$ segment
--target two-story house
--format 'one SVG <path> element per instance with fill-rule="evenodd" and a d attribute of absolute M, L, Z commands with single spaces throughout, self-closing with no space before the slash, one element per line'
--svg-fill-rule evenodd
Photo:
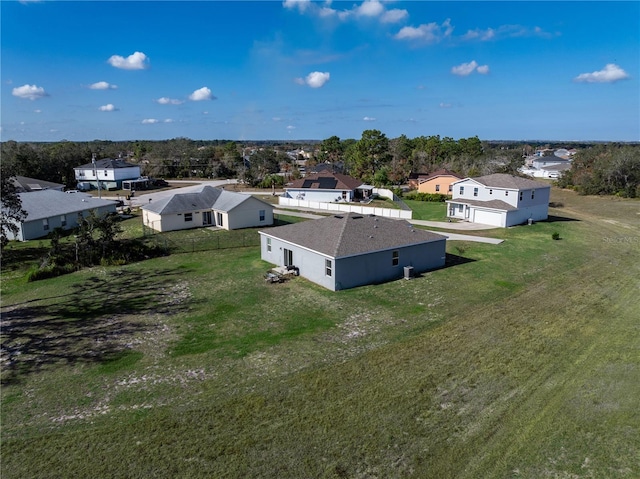
<path fill-rule="evenodd" d="M 134 180 L 140 178 L 141 174 L 140 166 L 128 163 L 122 159 L 117 159 L 105 158 L 88 163 L 74 168 L 75 178 L 78 184 L 78 189 L 83 190 L 98 188 L 98 182 L 100 182 L 100 188 L 107 190 L 122 189 L 122 182 L 126 180 Z"/>
<path fill-rule="evenodd" d="M 529 221 L 538 221 L 547 219 L 550 194 L 550 186 L 545 183 L 506 174 L 494 174 L 475 178 L 467 178 L 453 183 L 452 199 L 447 201 L 447 217 L 499 227 L 507 227 L 525 223 Z"/>

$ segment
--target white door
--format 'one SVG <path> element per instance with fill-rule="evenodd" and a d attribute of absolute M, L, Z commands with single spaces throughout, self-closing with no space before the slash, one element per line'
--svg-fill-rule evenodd
<path fill-rule="evenodd" d="M 497 226 L 502 226 L 502 214 L 498 212 L 494 212 L 481 210 L 475 210 L 475 213 L 473 221 L 475 223 Z"/>

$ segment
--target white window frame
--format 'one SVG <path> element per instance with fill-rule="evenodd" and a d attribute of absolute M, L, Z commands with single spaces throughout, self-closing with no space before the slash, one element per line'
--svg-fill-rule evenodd
<path fill-rule="evenodd" d="M 399 266 L 399 250 L 393 250 L 392 253 L 392 266 Z"/>
<path fill-rule="evenodd" d="M 325 259 L 325 275 L 329 277 L 333 276 L 332 275 L 332 260 L 328 259 Z"/>
<path fill-rule="evenodd" d="M 184 216 L 184 221 L 187 222 L 192 222 L 193 220 L 193 213 L 185 213 Z"/>

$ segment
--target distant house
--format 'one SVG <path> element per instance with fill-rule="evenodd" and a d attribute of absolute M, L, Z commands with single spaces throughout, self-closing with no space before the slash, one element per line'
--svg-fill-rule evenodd
<path fill-rule="evenodd" d="M 273 224 L 273 206 L 259 199 L 249 195 L 227 191 L 222 189 L 204 185 L 199 191 L 185 193 L 177 193 L 171 196 L 145 205 L 141 207 L 143 214 L 143 224 L 157 231 L 162 232 L 210 226 L 214 226 L 228 230 L 253 227 L 268 226 Z"/>
<path fill-rule="evenodd" d="M 522 173 L 535 178 L 559 178 L 562 173 L 570 169 L 572 162 L 555 156 L 548 156 L 544 157 L 536 157 L 526 166 L 522 167 L 518 170 Z"/>
<path fill-rule="evenodd" d="M 452 193 L 452 189 L 451 184 L 462 179 L 462 177 L 446 169 L 440 169 L 427 176 L 420 179 L 418 185 L 418 192 L 425 193 L 451 195 Z"/>
<path fill-rule="evenodd" d="M 128 180 L 135 180 L 141 178 L 141 171 L 139 166 L 128 163 L 121 159 L 115 159 L 105 158 L 89 163 L 74 168 L 76 182 L 77 180 L 79 190 L 98 189 L 98 180 L 100 183 L 100 188 L 107 190 L 112 190 L 121 189 L 123 181 Z"/>
<path fill-rule="evenodd" d="M 18 194 L 22 203 L 22 208 L 28 215 L 19 225 L 19 233 L 14 236 L 9 233 L 9 239 L 23 241 L 40 238 L 45 236 L 58 227 L 68 231 L 78 226 L 82 217 L 86 217 L 93 210 L 100 216 L 116 212 L 116 201 L 99 199 L 84 193 L 68 194 L 58 190 L 49 189 Z"/>
<path fill-rule="evenodd" d="M 294 199 L 298 199 L 307 201 L 328 202 L 326 203 L 340 201 L 350 202 L 370 197 L 373 191 L 373 187 L 368 185 L 364 185 L 362 181 L 346 175 L 329 172 L 311 174 L 295 181 L 285 188 L 285 196 Z"/>
<path fill-rule="evenodd" d="M 498 227 L 506 227 L 526 223 L 529 219 L 536 221 L 547 219 L 550 193 L 550 186 L 544 183 L 520 177 L 504 174 L 494 174 L 475 178 L 467 178 L 453 183 L 453 195 L 451 200 L 447 200 L 447 217 L 462 219 L 470 222 L 491 225 Z"/>
<path fill-rule="evenodd" d="M 47 181 L 32 178 L 21 176 L 16 176 L 12 178 L 12 180 L 17 192 L 28 192 L 46 190 L 51 190 L 64 191 L 64 185 Z"/>
<path fill-rule="evenodd" d="M 411 173 L 409 176 L 408 180 L 408 184 L 409 188 L 414 190 L 418 188 L 420 182 L 429 176 L 429 173 Z"/>
<path fill-rule="evenodd" d="M 406 221 L 369 215 L 365 216 L 353 213 L 347 213 L 273 228 L 261 231 L 261 258 L 265 261 L 280 267 L 295 267 L 303 277 L 328 289 L 335 291 L 402 278 L 407 272 L 420 273 L 444 266 L 446 257 L 446 237 L 432 232 L 416 229 Z"/>

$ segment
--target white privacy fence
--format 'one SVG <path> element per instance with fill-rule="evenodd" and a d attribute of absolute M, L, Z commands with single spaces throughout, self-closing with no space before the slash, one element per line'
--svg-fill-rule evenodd
<path fill-rule="evenodd" d="M 336 202 L 328 203 L 313 201 L 308 201 L 279 196 L 279 205 L 283 206 L 292 207 L 308 208 L 320 211 L 330 211 L 351 212 L 360 214 L 373 215 L 398 219 L 412 219 L 412 211 L 408 210 L 385 208 L 367 206 L 348 203 L 344 203 Z M 376 189 L 373 191 L 380 196 L 393 198 L 393 194 L 390 190 Z"/>

